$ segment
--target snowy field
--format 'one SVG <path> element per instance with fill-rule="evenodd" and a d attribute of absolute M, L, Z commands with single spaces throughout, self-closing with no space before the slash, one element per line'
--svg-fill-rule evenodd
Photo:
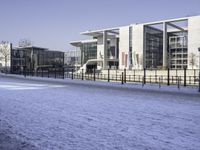
<path fill-rule="evenodd" d="M 73 84 L 70 82 L 80 82 L 78 81 L 72 81 L 64 83 L 58 82 L 26 80 L 13 77 L 0 76 L 0 150 L 16 149 L 29 150 L 58 150 L 56 149 L 70 150 L 159 150 L 163 149 L 168 150 L 199 150 L 200 146 L 200 94 L 193 94 L 193 88 L 190 93 L 172 92 L 158 92 L 146 89 L 123 89 L 111 87 L 95 86 L 91 84 Z"/>

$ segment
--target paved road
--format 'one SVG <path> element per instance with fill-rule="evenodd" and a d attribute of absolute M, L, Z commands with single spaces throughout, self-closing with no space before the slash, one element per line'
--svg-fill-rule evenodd
<path fill-rule="evenodd" d="M 0 82 L 0 149 L 13 149 L 13 147 L 20 149 L 75 149 L 87 149 L 92 150 L 117 149 L 121 150 L 144 149 L 170 149 L 168 150 L 178 149 L 182 150 L 191 149 L 197 150 L 200 146 L 200 97 L 198 96 L 164 93 L 151 92 L 144 90 L 124 90 L 108 88 L 99 88 L 95 86 L 83 86 L 71 84 L 66 84 L 18 79 L 1 77 Z"/>

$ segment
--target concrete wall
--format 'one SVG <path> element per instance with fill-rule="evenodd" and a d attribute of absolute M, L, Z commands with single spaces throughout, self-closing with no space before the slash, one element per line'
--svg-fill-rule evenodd
<path fill-rule="evenodd" d="M 132 25 L 133 32 L 132 35 L 132 49 L 133 47 L 132 51 L 133 63 L 133 68 L 136 69 L 142 69 L 143 67 L 143 59 L 144 43 L 144 28 L 143 24 L 134 24 L 136 25 Z"/>
<path fill-rule="evenodd" d="M 121 27 L 119 30 L 119 40 L 120 38 L 119 43 L 119 69 L 129 68 L 128 59 L 129 55 L 128 57 L 129 53 L 129 26 L 123 26 L 125 27 Z"/>
<path fill-rule="evenodd" d="M 192 69 L 191 59 L 192 57 L 191 58 L 192 53 L 196 56 L 193 56 L 195 61 L 193 68 L 196 69 L 200 68 L 199 67 L 199 54 L 198 49 L 200 46 L 200 16 L 193 16 L 195 17 L 190 17 L 188 20 L 188 61 L 189 69 Z"/>

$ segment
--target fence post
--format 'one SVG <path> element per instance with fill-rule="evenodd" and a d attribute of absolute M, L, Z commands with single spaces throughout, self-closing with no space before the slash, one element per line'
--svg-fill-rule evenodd
<path fill-rule="evenodd" d="M 56 79 L 57 77 L 57 75 L 56 68 L 54 68 L 55 76 Z"/>
<path fill-rule="evenodd" d="M 117 68 L 116 71 L 116 83 L 118 81 L 117 76 L 118 78 L 117 73 Z"/>
<path fill-rule="evenodd" d="M 145 81 L 145 77 L 143 75 L 142 82 L 142 87 L 144 87 Z"/>
<path fill-rule="evenodd" d="M 200 91 L 200 68 L 199 70 L 199 93 Z"/>
<path fill-rule="evenodd" d="M 110 69 L 108 69 L 108 82 L 110 82 Z"/>
<path fill-rule="evenodd" d="M 186 67 L 184 67 L 184 87 L 186 87 Z"/>
<path fill-rule="evenodd" d="M 176 68 L 176 80 L 178 76 L 178 70 Z"/>
<path fill-rule="evenodd" d="M 180 78 L 178 76 L 178 86 L 177 84 L 179 90 L 180 88 Z"/>
<path fill-rule="evenodd" d="M 82 68 L 82 80 L 84 80 L 83 75 L 84 75 L 83 72 L 84 70 Z"/>
<path fill-rule="evenodd" d="M 167 75 L 167 84 L 169 87 L 170 83 L 170 68 L 168 66 Z"/>
<path fill-rule="evenodd" d="M 124 80 L 123 82 L 124 78 L 123 80 L 124 75 L 122 71 L 121 83 L 122 84 L 124 84 Z"/>
<path fill-rule="evenodd" d="M 63 79 L 65 79 L 65 69 L 64 66 L 62 72 L 63 70 Z"/>
<path fill-rule="evenodd" d="M 95 73 L 95 67 L 94 70 L 94 82 L 96 80 Z"/>
<path fill-rule="evenodd" d="M 43 76 L 43 68 L 41 68 L 42 70 L 42 78 Z"/>
<path fill-rule="evenodd" d="M 159 77 L 159 88 L 161 88 L 161 77 Z"/>
<path fill-rule="evenodd" d="M 49 67 L 48 69 L 48 79 L 49 77 Z"/>
<path fill-rule="evenodd" d="M 124 70 L 124 83 L 126 83 L 126 67 Z"/>
<path fill-rule="evenodd" d="M 74 70 L 72 68 L 72 75 L 71 79 L 73 80 L 73 74 Z"/>
<path fill-rule="evenodd" d="M 144 73 L 143 80 L 143 84 L 146 84 L 146 68 L 144 68 Z"/>
<path fill-rule="evenodd" d="M 26 69 L 24 69 L 24 75 L 26 79 Z"/>
<path fill-rule="evenodd" d="M 157 67 L 155 70 L 155 81 L 157 84 Z"/>

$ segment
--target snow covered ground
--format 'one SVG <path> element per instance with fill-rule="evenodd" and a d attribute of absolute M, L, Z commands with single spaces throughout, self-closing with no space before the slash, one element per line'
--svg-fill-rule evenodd
<path fill-rule="evenodd" d="M 102 83 L 86 81 L 75 81 L 58 79 L 57 82 L 51 82 L 52 79 L 39 79 L 34 78 L 26 79 L 9 76 L 0 76 L 0 149 L 5 148 L 5 145 L 13 145 L 8 148 L 18 147 L 21 149 L 37 149 L 46 150 L 53 149 L 76 150 L 109 150 L 113 149 L 122 150 L 140 150 L 147 149 L 158 150 L 162 149 L 177 150 L 198 150 L 200 146 L 200 95 L 196 92 L 197 88 L 189 88 L 181 90 L 182 92 L 175 87 L 170 90 L 166 87 L 161 87 L 162 91 L 156 86 L 147 86 L 142 88 L 141 85 L 128 86 L 130 85 L 119 86 L 112 84 L 106 86 L 107 83 Z M 7 144 L 4 140 L 8 140 Z"/>

